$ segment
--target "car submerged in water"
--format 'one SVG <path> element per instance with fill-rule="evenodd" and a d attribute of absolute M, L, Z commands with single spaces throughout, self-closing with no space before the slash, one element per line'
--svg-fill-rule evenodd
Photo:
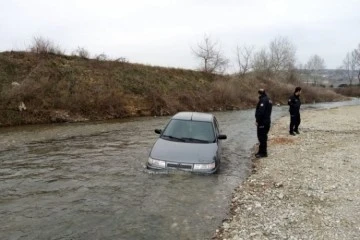
<path fill-rule="evenodd" d="M 219 169 L 221 156 L 221 140 L 226 139 L 226 135 L 220 133 L 218 121 L 213 114 L 196 112 L 179 112 L 172 117 L 166 126 L 164 130 L 159 129 L 155 129 L 155 133 L 160 134 L 160 136 L 152 147 L 147 163 L 147 168 L 159 170 L 169 170 L 174 169 L 200 173 L 214 173 Z"/>

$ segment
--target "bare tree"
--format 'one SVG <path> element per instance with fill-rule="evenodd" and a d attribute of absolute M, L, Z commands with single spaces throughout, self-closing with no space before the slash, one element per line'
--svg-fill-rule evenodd
<path fill-rule="evenodd" d="M 293 69 L 295 64 L 296 58 L 295 53 L 296 55 L 296 49 L 295 47 L 287 38 L 283 37 L 279 37 L 274 39 L 274 40 L 270 42 L 269 51 L 270 49 L 270 67 L 272 71 L 272 72 L 276 73 L 280 71 L 289 71 Z"/>
<path fill-rule="evenodd" d="M 358 48 L 353 50 L 352 55 L 353 58 L 355 62 L 355 68 L 357 68 L 358 74 L 357 78 L 358 76 L 359 86 L 360 84 L 360 44 L 359 42 Z"/>
<path fill-rule="evenodd" d="M 308 84 L 309 80 L 309 72 L 307 68 L 307 64 L 306 64 L 301 63 L 297 64 L 294 70 L 297 72 L 298 76 L 298 80 L 300 80 L 297 82 L 307 82 Z"/>
<path fill-rule="evenodd" d="M 316 55 L 311 56 L 309 60 L 306 65 L 306 67 L 312 75 L 313 77 L 313 81 L 314 85 L 317 85 L 318 77 L 319 79 L 320 70 L 325 69 L 325 63 L 324 59 L 319 56 L 315 54 Z"/>
<path fill-rule="evenodd" d="M 252 59 L 254 48 L 254 46 L 247 46 L 245 45 L 241 47 L 237 46 L 236 53 L 237 62 L 239 69 L 239 74 L 240 76 L 244 76 L 247 72 L 251 70 L 253 66 L 252 65 Z"/>
<path fill-rule="evenodd" d="M 255 53 L 253 57 L 252 64 L 254 71 L 261 74 L 270 74 L 271 69 L 270 68 L 270 58 L 268 53 L 265 48 L 264 48 L 259 51 Z"/>
<path fill-rule="evenodd" d="M 306 80 L 306 84 L 308 85 L 311 77 L 312 72 L 311 67 L 312 67 L 310 63 L 309 65 L 309 60 L 307 63 L 303 64 L 303 68 L 304 76 Z"/>
<path fill-rule="evenodd" d="M 269 49 L 263 49 L 255 53 L 253 59 L 252 66 L 255 71 L 259 73 L 268 75 L 277 74 L 281 72 L 285 73 L 289 73 L 295 69 L 296 53 L 296 48 L 287 38 L 283 37 L 279 37 L 271 41 L 269 45 Z"/>
<path fill-rule="evenodd" d="M 197 48 L 196 49 L 192 49 L 193 53 L 196 57 L 201 59 L 202 63 L 200 69 L 205 72 L 210 73 L 223 73 L 226 69 L 229 61 L 224 56 L 221 50 L 221 48 L 218 42 L 213 42 L 210 37 L 205 35 L 203 41 L 203 42 L 197 44 Z"/>
<path fill-rule="evenodd" d="M 305 70 L 305 65 L 301 63 L 297 64 L 296 69 L 299 71 L 301 71 Z"/>
<path fill-rule="evenodd" d="M 342 69 L 345 70 L 346 76 L 347 77 L 349 81 L 349 85 L 352 85 L 352 81 L 353 81 L 356 69 L 356 56 L 355 52 L 350 53 L 349 51 L 346 55 L 345 59 L 343 61 Z"/>

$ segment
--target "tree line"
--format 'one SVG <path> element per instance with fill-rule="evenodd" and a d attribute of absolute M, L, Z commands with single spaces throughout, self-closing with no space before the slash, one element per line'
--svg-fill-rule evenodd
<path fill-rule="evenodd" d="M 359 43 L 357 48 L 356 48 L 351 51 L 347 52 L 345 58 L 344 58 L 342 66 L 339 68 L 345 71 L 345 75 L 349 82 L 349 85 L 352 85 L 357 75 L 358 82 L 360 86 L 360 43 Z"/>
<path fill-rule="evenodd" d="M 312 79 L 313 84 L 317 85 L 318 78 L 320 74 L 320 71 L 326 68 L 325 61 L 323 58 L 316 54 L 312 55 L 305 64 L 300 64 L 296 65 L 296 47 L 288 38 L 280 36 L 272 40 L 267 47 L 257 50 L 251 45 L 237 46 L 234 52 L 236 59 L 236 73 L 241 77 L 245 76 L 247 73 L 252 72 L 266 76 L 272 76 L 281 73 L 289 73 L 293 71 L 299 71 L 308 74 Z M 214 41 L 210 36 L 204 34 L 204 38 L 196 46 L 191 48 L 192 52 L 200 62 L 199 70 L 210 73 L 224 73 L 228 67 L 230 61 L 224 54 L 218 41 Z M 360 43 L 358 48 L 347 54 L 342 66 L 343 69 L 345 69 L 351 85 L 356 71 L 360 82 Z"/>

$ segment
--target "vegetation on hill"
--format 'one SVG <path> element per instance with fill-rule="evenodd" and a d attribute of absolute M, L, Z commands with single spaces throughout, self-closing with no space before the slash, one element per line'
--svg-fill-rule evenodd
<path fill-rule="evenodd" d="M 360 97 L 360 85 L 350 85 L 352 86 L 347 86 L 335 89 L 334 89 L 336 93 L 346 96 L 355 97 Z"/>
<path fill-rule="evenodd" d="M 332 101 L 343 98 L 330 89 L 310 87 L 299 83 L 294 74 L 270 78 L 250 73 L 243 77 L 216 74 L 190 70 L 157 67 L 130 63 L 125 61 L 90 59 L 77 56 L 69 56 L 51 53 L 15 52 L 1 52 L 0 57 L 0 126 L 71 121 L 98 120 L 129 117 L 134 116 L 167 115 L 180 111 L 209 111 L 241 109 L 254 107 L 257 101 L 257 88 L 265 88 L 275 103 L 284 104 L 296 85 L 304 85 L 303 100 L 307 102 Z"/>

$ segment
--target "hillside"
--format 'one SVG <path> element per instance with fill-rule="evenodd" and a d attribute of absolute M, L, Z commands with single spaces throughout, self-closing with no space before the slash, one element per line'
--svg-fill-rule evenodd
<path fill-rule="evenodd" d="M 292 76 L 290 81 L 285 78 L 270 78 L 265 79 L 255 76 L 249 76 L 244 79 L 227 76 L 211 74 L 190 70 L 158 67 L 114 61 L 103 61 L 92 59 L 85 59 L 74 56 L 47 54 L 38 54 L 26 52 L 1 52 L 0 57 L 0 126 L 4 126 L 37 123 L 64 122 L 121 118 L 133 116 L 166 115 L 185 110 L 207 111 L 239 109 L 253 107 L 257 101 L 257 89 L 263 87 L 267 89 L 275 103 L 285 103 L 298 81 Z M 342 97 L 329 90 L 312 88 L 305 86 L 304 102 L 340 100 Z"/>

